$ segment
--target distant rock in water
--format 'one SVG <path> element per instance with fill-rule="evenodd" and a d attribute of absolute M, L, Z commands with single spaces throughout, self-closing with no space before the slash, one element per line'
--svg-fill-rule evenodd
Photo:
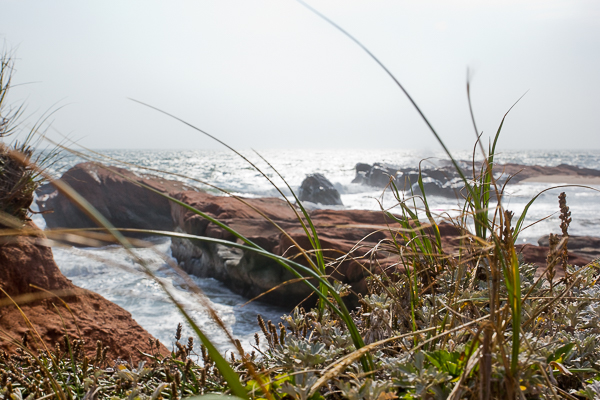
<path fill-rule="evenodd" d="M 302 183 L 299 192 L 299 200 L 326 205 L 343 205 L 339 192 L 329 180 L 323 175 L 319 173 L 307 175 L 307 176 Z"/>
<path fill-rule="evenodd" d="M 422 181 L 425 194 L 428 195 L 448 197 L 454 193 L 449 191 L 441 182 L 435 179 L 428 177 L 422 179 Z M 422 195 L 423 193 L 418 183 L 418 182 L 412 184 L 412 191 L 414 195 Z"/>
<path fill-rule="evenodd" d="M 417 183 L 420 173 L 425 184 L 426 194 L 429 194 L 451 198 L 461 198 L 465 193 L 462 179 L 453 165 L 438 161 L 434 164 L 421 163 L 420 168 L 416 167 L 401 168 L 396 166 L 380 163 L 369 164 L 359 163 L 355 165 L 356 175 L 352 182 L 384 189 L 392 180 L 399 190 L 410 191 L 411 187 L 415 193 L 420 193 Z M 530 166 L 511 163 L 494 165 L 494 178 L 499 188 L 510 179 L 510 183 L 514 184 L 526 180 L 530 182 L 554 182 L 596 184 L 600 178 L 600 170 L 585 168 L 563 164 L 554 167 L 534 165 Z M 485 168 L 480 161 L 472 162 L 457 160 L 458 165 L 466 177 L 479 176 Z"/>
<path fill-rule="evenodd" d="M 356 175 L 352 183 L 355 183 L 378 187 L 384 187 L 390 183 L 390 177 L 396 177 L 397 169 L 392 167 L 389 167 L 379 163 L 376 163 L 372 165 L 363 163 L 359 163 L 355 165 Z"/>
<path fill-rule="evenodd" d="M 384 188 L 389 185 L 392 180 L 398 189 L 408 192 L 412 190 L 415 195 L 419 195 L 422 193 L 418 184 L 419 173 L 421 173 L 426 194 L 451 198 L 457 198 L 463 186 L 460 182 L 457 184 L 456 179 L 459 175 L 451 168 L 446 167 L 426 168 L 422 168 L 420 172 L 418 168 L 400 168 L 393 166 L 377 163 L 371 165 L 362 163 L 358 163 L 355 168 L 356 172 L 355 179 L 351 182 L 380 188 Z"/>

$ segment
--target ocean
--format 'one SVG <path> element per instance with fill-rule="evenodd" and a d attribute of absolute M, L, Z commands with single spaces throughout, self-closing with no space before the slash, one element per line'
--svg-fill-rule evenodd
<path fill-rule="evenodd" d="M 182 317 L 156 283 L 146 277 L 127 253 L 116 245 L 99 248 L 80 248 L 57 246 L 53 248 L 55 259 L 62 272 L 78 286 L 97 292 L 130 312 L 136 321 L 169 348 L 173 346 L 175 330 Z M 389 150 L 266 150 L 259 152 L 286 180 L 293 189 L 298 188 L 307 174 L 319 172 L 326 176 L 340 192 L 344 205 L 331 208 L 376 210 L 393 208 L 395 200 L 391 192 L 350 182 L 355 178 L 355 166 L 358 162 L 372 164 L 377 162 L 403 167 L 416 167 L 420 161 L 437 165 L 448 163 L 443 153 L 431 151 Z M 110 158 L 103 162 L 116 165 L 116 160 L 162 171 L 156 174 L 182 181 L 218 194 L 219 192 L 198 182 L 202 181 L 242 196 L 251 197 L 280 196 L 262 174 L 233 152 L 222 150 L 101 150 L 101 154 Z M 526 225 L 539 221 L 524 231 L 519 238 L 519 243 L 536 243 L 538 238 L 551 232 L 560 232 L 558 214 L 558 194 L 565 190 L 572 217 L 570 235 L 600 236 L 600 192 L 579 187 L 568 187 L 545 192 L 536 201 L 527 214 Z M 287 311 L 272 305 L 255 302 L 245 305 L 247 300 L 233 293 L 216 280 L 192 277 L 231 331 L 250 351 L 254 333 L 259 330 L 256 320 L 257 313 L 277 324 L 281 315 Z M 136 250 L 149 264 L 156 274 L 188 308 L 197 322 L 222 351 L 232 348 L 225 336 L 193 298 L 183 281 L 171 271 L 160 255 L 170 256 L 170 240 L 155 238 L 151 248 Z M 567 164 L 600 170 L 600 151 L 505 151 L 497 155 L 497 162 L 549 166 Z M 528 182 L 508 185 L 504 202 L 505 207 L 520 216 L 527 202 L 543 190 L 556 185 L 552 184 Z M 457 215 L 459 208 L 457 200 L 431 196 L 428 202 L 440 221 L 447 215 Z M 287 197 L 290 193 L 276 173 L 252 150 L 241 153 L 255 164 L 280 187 Z M 78 156 L 67 154 L 48 170 L 57 178 L 69 168 L 84 160 Z M 460 151 L 453 153 L 455 159 L 472 160 L 471 152 Z M 35 215 L 34 220 L 40 227 L 46 227 L 42 215 Z M 191 330 L 186 327 L 183 335 L 192 335 Z M 141 168 L 131 167 L 134 171 L 144 172 Z M 168 173 L 177 173 L 179 177 L 169 176 Z"/>

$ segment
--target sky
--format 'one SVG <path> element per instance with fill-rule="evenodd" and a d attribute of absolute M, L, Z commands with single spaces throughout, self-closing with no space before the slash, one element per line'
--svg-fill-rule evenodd
<path fill-rule="evenodd" d="M 132 100 L 138 100 L 170 113 L 219 138 L 236 149 L 316 148 L 337 149 L 439 149 L 438 143 L 404 93 L 360 47 L 295 0 L 92 1 L 30 1 L 2 0 L 0 19 L 0 46 L 16 57 L 11 103 L 27 105 L 25 127 L 51 112 L 48 136 L 57 140 L 63 135 L 88 148 L 202 149 L 222 146 L 178 121 Z M 600 149 L 600 2 L 584 0 L 460 0 L 387 1 L 381 0 L 308 0 L 311 5 L 361 41 L 395 75 L 422 110 L 447 146 L 453 149 L 471 149 L 476 138 L 466 96 L 467 69 L 470 73 L 472 103 L 478 130 L 486 140 L 495 134 L 506 111 L 525 94 L 506 118 L 499 144 L 501 149 Z"/>

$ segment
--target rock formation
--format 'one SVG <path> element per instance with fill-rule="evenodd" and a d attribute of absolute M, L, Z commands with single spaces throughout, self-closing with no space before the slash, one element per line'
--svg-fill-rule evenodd
<path fill-rule="evenodd" d="M 510 182 L 514 183 L 528 179 L 551 176 L 580 177 L 600 177 L 600 170 L 585 168 L 564 164 L 552 167 L 542 166 L 537 165 L 529 166 L 511 163 L 506 163 L 508 164 L 499 165 L 495 168 L 496 172 L 501 172 L 507 176 L 514 175 Z"/>
<path fill-rule="evenodd" d="M 534 264 L 541 268 L 546 268 L 546 262 L 549 250 L 549 246 L 538 246 L 529 244 L 515 246 L 518 253 L 522 255 L 523 261 L 530 264 Z M 569 251 L 568 263 L 572 265 L 577 265 L 582 266 L 587 264 L 594 259 L 593 258 L 582 254 Z M 557 269 L 561 269 L 558 266 Z"/>
<path fill-rule="evenodd" d="M 204 241 L 173 238 L 172 243 L 172 254 L 187 272 L 202 277 L 213 277 L 223 282 L 235 292 L 249 298 L 268 292 L 261 300 L 284 306 L 294 306 L 311 294 L 309 289 L 300 282 L 292 283 L 296 277 L 271 259 L 250 251 Z M 294 259 L 307 266 L 307 262 L 293 243 L 305 249 L 312 248 L 293 210 L 283 200 L 274 198 L 249 198 L 239 199 L 186 190 L 179 184 L 148 176 L 141 178 L 129 174 L 153 187 L 161 187 L 179 200 L 221 221 L 269 252 Z M 366 293 L 366 275 L 385 271 L 397 271 L 403 268 L 398 257 L 384 251 L 370 252 L 389 236 L 389 228 L 399 227 L 393 220 L 380 212 L 357 210 L 314 210 L 309 213 L 318 232 L 324 254 L 329 262 L 347 254 L 335 264 L 337 269 L 329 268 L 327 273 L 350 286 L 357 293 Z M 135 184 L 81 164 L 64 175 L 81 177 L 72 184 L 79 184 L 82 193 L 89 193 L 95 203 L 107 210 L 120 226 L 138 226 L 142 211 L 150 228 L 173 229 L 178 232 L 237 242 L 236 237 L 200 216 L 174 203 L 169 204 L 162 197 L 148 202 L 142 209 L 141 200 L 150 194 L 140 193 Z M 444 248 L 450 255 L 460 244 L 461 233 L 450 224 L 440 223 L 440 229 Z M 526 262 L 533 262 L 544 268 L 547 249 L 542 246 L 522 245 L 517 247 Z M 61 210 L 52 214 L 56 219 L 54 226 L 79 227 L 82 219 L 70 218 L 67 211 Z M 580 265 L 587 263 L 591 258 L 580 252 L 571 253 L 569 262 Z M 51 203 L 46 198 L 44 208 L 49 210 L 52 203 L 64 208 L 64 202 Z M 431 171 L 431 179 L 440 179 L 440 171 Z M 361 172 L 372 171 L 367 165 L 358 165 Z M 408 178 L 412 172 L 401 172 Z M 97 171 L 98 179 L 94 179 L 93 171 Z M 85 185 L 91 185 L 94 189 L 86 189 Z M 283 234 L 279 227 L 288 233 Z"/>
<path fill-rule="evenodd" d="M 313 210 L 310 215 L 319 235 L 320 242 L 327 260 L 342 259 L 326 272 L 339 281 L 350 285 L 355 293 L 366 294 L 366 277 L 372 273 L 395 272 L 404 269 L 397 255 L 383 251 L 371 252 L 382 241 L 390 238 L 389 230 L 400 226 L 381 212 L 357 210 Z M 172 254 L 187 272 L 198 276 L 213 277 L 223 282 L 232 290 L 249 298 L 268 292 L 261 300 L 290 307 L 295 305 L 310 295 L 310 290 L 301 283 L 281 285 L 294 279 L 293 275 L 272 260 L 250 251 L 230 248 L 221 244 L 213 244 L 201 241 L 173 238 L 172 243 Z M 305 249 L 312 248 L 307 236 L 298 222 L 294 213 L 283 200 L 273 198 L 251 199 L 242 199 L 246 204 L 237 199 L 194 192 L 183 192 L 176 196 L 180 200 L 224 223 L 271 253 L 293 258 L 303 264 L 308 265 L 293 243 Z M 190 211 L 174 204 L 171 209 L 177 231 L 195 235 L 238 242 L 234 236 Z M 458 254 L 462 235 L 456 227 L 447 223 L 439 223 L 444 251 L 448 254 Z M 518 245 L 517 250 L 522 256 L 524 262 L 536 264 L 541 268 L 545 267 L 548 246 Z M 576 265 L 585 265 L 592 259 L 579 253 L 569 253 L 569 263 Z M 265 215 L 288 233 L 286 235 L 265 219 Z M 250 207 L 254 207 L 263 212 L 263 216 Z M 280 288 L 269 292 L 274 287 Z"/>
<path fill-rule="evenodd" d="M 293 240 L 305 249 L 311 249 L 308 239 L 296 218 L 295 214 L 284 201 L 276 198 L 244 199 L 245 204 L 234 198 L 217 196 L 196 192 L 183 192 L 175 196 L 180 200 L 224 223 L 271 253 L 288 257 L 298 256 L 295 260 L 304 264 L 308 264 L 293 245 Z M 360 259 L 381 240 L 388 237 L 386 223 L 396 225 L 380 212 L 353 210 L 316 210 L 311 212 L 311 218 L 317 229 L 325 257 L 331 260 L 351 253 L 335 270 L 331 269 L 327 272 L 360 293 L 366 293 L 365 279 L 369 271 L 380 272 L 385 253 L 377 253 L 372 261 L 367 257 Z M 186 272 L 199 276 L 211 276 L 223 281 L 230 289 L 247 297 L 253 298 L 297 277 L 272 260 L 247 250 L 234 249 L 218 244 L 172 238 L 172 253 Z M 172 204 L 172 215 L 177 231 L 200 236 L 236 241 L 234 236 L 181 206 Z M 307 286 L 301 283 L 291 283 L 265 294 L 263 300 L 286 306 L 294 306 L 311 294 Z M 290 235 L 284 235 L 274 224 L 266 220 L 265 215 Z M 362 246 L 353 247 L 363 238 Z M 252 208 L 260 210 L 264 216 Z"/>
<path fill-rule="evenodd" d="M 53 259 L 52 250 L 47 246 L 43 233 L 30 222 L 27 226 L 30 235 L 4 236 L 0 245 L 0 286 L 10 297 L 16 301 L 35 329 L 49 348 L 54 349 L 54 344 L 66 334 L 72 339 L 82 337 L 86 342 L 86 351 L 90 356 L 94 354 L 97 340 L 102 341 L 103 345 L 109 347 L 108 355 L 109 359 L 123 358 L 129 360 L 130 356 L 134 360 L 141 358 L 137 349 L 148 352 L 150 339 L 154 340 L 151 335 L 137 324 L 128 312 L 97 294 L 77 287 L 62 274 Z M 24 333 L 28 334 L 32 349 L 42 348 L 41 343 L 37 342 L 37 337 L 18 310 L 6 295 L 0 293 L 0 347 L 6 350 L 15 347 L 13 340 L 20 341 Z M 36 286 L 56 294 L 68 305 L 68 310 L 59 298 L 30 285 Z M 161 350 L 165 355 L 167 351 L 161 344 Z"/>
<path fill-rule="evenodd" d="M 511 163 L 496 165 L 494 169 L 494 176 L 500 186 L 511 176 L 510 183 L 516 183 L 526 180 L 535 180 L 555 176 L 565 179 L 582 178 L 600 178 L 600 170 L 579 167 L 563 164 L 554 167 L 536 166 L 529 166 Z M 419 168 L 400 168 L 395 166 L 378 163 L 371 165 L 359 162 L 355 167 L 356 173 L 353 183 L 357 183 L 382 188 L 386 187 L 392 178 L 399 190 L 409 191 L 411 187 L 416 194 L 421 192 L 416 184 L 419 174 Z M 423 180 L 426 185 L 425 193 L 434 195 L 452 198 L 459 198 L 464 191 L 464 186 L 460 177 L 452 165 L 433 166 L 429 164 L 423 164 L 421 171 Z M 465 161 L 458 161 L 459 165 L 467 177 L 473 177 L 473 164 Z M 478 174 L 481 170 L 482 162 L 475 162 L 475 169 Z"/>
<path fill-rule="evenodd" d="M 600 257 L 600 238 L 588 236 L 569 236 L 567 247 L 570 254 L 578 256 L 583 259 L 591 261 L 592 260 Z M 549 244 L 549 235 L 545 235 L 538 240 L 539 247 L 544 247 L 548 248 Z"/>
<path fill-rule="evenodd" d="M 339 192 L 325 176 L 319 173 L 307 175 L 307 176 L 302 183 L 298 192 L 298 197 L 301 201 L 306 202 L 304 201 L 325 205 L 343 205 Z"/>
<path fill-rule="evenodd" d="M 399 190 L 410 192 L 411 190 L 416 195 L 421 194 L 421 190 L 418 184 L 419 170 L 414 168 L 400 168 L 388 165 L 377 163 L 372 165 L 360 163 L 356 165 L 356 176 L 352 182 L 382 188 L 386 187 L 392 181 Z M 454 198 L 459 198 L 463 185 L 454 169 L 450 167 L 445 167 L 433 168 L 429 167 L 421 170 L 425 192 L 426 194 L 431 195 Z"/>
<path fill-rule="evenodd" d="M 70 169 L 60 179 L 69 185 L 89 202 L 117 228 L 131 228 L 165 230 L 173 230 L 173 225 L 170 215 L 170 208 L 169 201 L 163 197 L 135 183 L 145 184 L 162 193 L 170 194 L 191 188 L 179 182 L 154 176 L 138 174 L 122 168 L 104 166 L 94 163 L 81 163 Z M 49 228 L 93 228 L 97 226 L 89 217 L 51 184 L 46 184 L 38 190 L 38 204 L 40 211 L 45 212 L 44 217 Z"/>

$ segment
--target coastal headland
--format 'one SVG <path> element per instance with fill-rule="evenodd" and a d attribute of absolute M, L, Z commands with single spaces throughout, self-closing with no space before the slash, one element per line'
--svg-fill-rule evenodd
<path fill-rule="evenodd" d="M 195 213 L 140 185 L 146 185 L 170 196 L 226 224 L 267 251 L 277 255 L 288 257 L 307 265 L 306 256 L 297 248 L 310 249 L 310 243 L 292 208 L 280 198 L 238 198 L 212 195 L 171 180 L 92 163 L 81 163 L 67 171 L 61 179 L 68 183 L 102 213 L 118 228 L 127 228 L 171 231 L 234 242 L 240 242 L 234 236 Z M 327 274 L 348 285 L 355 295 L 365 294 L 367 290 L 366 278 L 372 274 L 399 272 L 404 268 L 400 259 L 389 246 L 390 231 L 399 227 L 395 218 L 382 212 L 359 210 L 324 209 L 308 211 L 319 235 L 326 260 L 330 262 Z M 260 296 L 260 300 L 291 307 L 309 298 L 310 290 L 287 271 L 270 259 L 250 251 L 204 241 L 181 238 L 172 238 L 172 256 L 186 272 L 203 277 L 213 277 L 225 283 L 231 290 L 248 298 Z M 49 228 L 95 228 L 95 224 L 76 206 L 49 184 L 40 189 L 38 204 L 46 219 Z M 504 172 L 497 179 L 505 179 L 512 173 L 511 183 L 531 179 L 588 179 L 594 181 L 600 178 L 600 171 L 569 166 L 543 167 L 508 164 L 496 168 Z M 390 179 L 406 179 L 419 170 L 390 171 L 389 166 L 360 164 L 356 167 L 357 179 L 372 186 L 389 184 Z M 458 251 L 464 234 L 452 225 L 443 222 L 438 225 L 442 236 L 442 247 L 447 255 Z M 546 245 L 518 245 L 523 260 L 544 267 L 548 250 Z M 421 171 L 431 184 L 444 188 L 456 182 L 450 168 L 443 167 Z M 597 248 L 571 247 L 569 259 L 570 264 L 584 265 L 596 257 Z M 350 303 L 355 303 L 356 297 L 348 296 Z M 461 189 L 453 186 L 452 194 Z"/>

